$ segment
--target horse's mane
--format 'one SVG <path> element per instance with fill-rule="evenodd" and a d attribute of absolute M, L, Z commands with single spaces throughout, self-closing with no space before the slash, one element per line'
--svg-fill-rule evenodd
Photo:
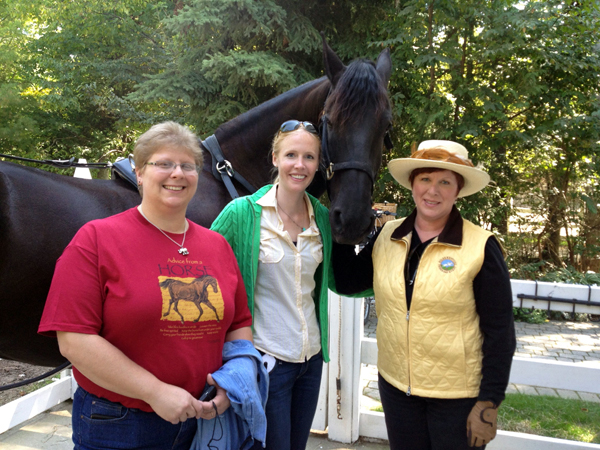
<path fill-rule="evenodd" d="M 338 81 L 335 88 L 328 98 L 325 104 L 325 110 L 330 121 L 342 129 L 349 120 L 358 120 L 371 107 L 375 107 L 377 114 L 389 107 L 389 100 L 387 94 L 387 87 L 380 77 L 373 62 L 366 59 L 357 59 L 350 63 Z"/>

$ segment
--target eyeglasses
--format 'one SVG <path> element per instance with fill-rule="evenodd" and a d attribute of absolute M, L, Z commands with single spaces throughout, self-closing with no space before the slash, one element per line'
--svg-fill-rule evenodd
<path fill-rule="evenodd" d="M 305 121 L 292 120 L 288 120 L 281 125 L 279 131 L 281 133 L 286 133 L 291 132 L 297 130 L 301 125 L 309 132 L 318 136 L 318 132 L 315 126 L 311 122 Z"/>
<path fill-rule="evenodd" d="M 196 164 L 188 163 L 182 163 L 178 164 L 171 161 L 165 160 L 161 160 L 153 162 L 148 162 L 145 164 L 155 166 L 158 171 L 165 172 L 172 172 L 177 166 L 181 167 L 182 171 L 188 174 L 195 173 L 199 173 L 199 168 Z"/>

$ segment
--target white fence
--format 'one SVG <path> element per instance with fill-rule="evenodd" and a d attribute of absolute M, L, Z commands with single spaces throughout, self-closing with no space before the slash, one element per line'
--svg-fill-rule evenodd
<path fill-rule="evenodd" d="M 330 293 L 330 351 L 331 361 L 324 372 L 320 402 L 313 428 L 320 430 L 328 429 L 329 439 L 346 443 L 355 442 L 359 436 L 387 440 L 383 413 L 361 410 L 359 404 L 360 396 L 360 364 L 377 364 L 377 344 L 375 339 L 364 338 L 362 302 Z M 572 390 L 600 394 L 600 367 L 546 360 L 514 357 L 510 377 L 510 383 L 542 387 Z M 578 300 L 575 311 L 579 313 L 600 314 L 600 306 L 594 306 L 590 303 L 600 303 L 600 287 L 512 280 L 513 305 L 548 310 L 549 300 L 539 300 L 540 296 L 566 300 Z M 583 443 L 510 432 L 499 431 L 497 437 L 486 447 L 492 450 L 555 450 L 600 449 L 600 445 Z M 550 310 L 573 312 L 573 304 L 559 302 L 551 302 Z M 336 380 L 339 376 L 341 392 L 337 393 Z M 529 298 L 536 296 L 538 300 Z"/>

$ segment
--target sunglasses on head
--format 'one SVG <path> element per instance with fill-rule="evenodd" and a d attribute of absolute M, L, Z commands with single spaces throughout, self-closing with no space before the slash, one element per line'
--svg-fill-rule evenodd
<path fill-rule="evenodd" d="M 280 133 L 284 133 L 291 132 L 297 130 L 301 126 L 309 132 L 318 136 L 318 132 L 315 126 L 311 122 L 305 121 L 292 120 L 288 120 L 281 125 L 279 131 Z"/>

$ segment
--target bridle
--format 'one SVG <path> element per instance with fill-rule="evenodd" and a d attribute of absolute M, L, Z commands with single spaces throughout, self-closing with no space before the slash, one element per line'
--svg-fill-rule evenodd
<path fill-rule="evenodd" d="M 359 170 L 366 173 L 371 180 L 371 184 L 374 184 L 375 177 L 371 165 L 365 162 L 357 161 L 347 161 L 334 163 L 331 159 L 329 151 L 328 138 L 328 121 L 327 114 L 323 113 L 321 117 L 321 143 L 322 169 L 327 181 L 330 181 L 333 177 L 336 171 L 351 170 Z M 392 150 L 393 146 L 388 130 L 384 137 L 384 144 L 388 150 Z"/>

